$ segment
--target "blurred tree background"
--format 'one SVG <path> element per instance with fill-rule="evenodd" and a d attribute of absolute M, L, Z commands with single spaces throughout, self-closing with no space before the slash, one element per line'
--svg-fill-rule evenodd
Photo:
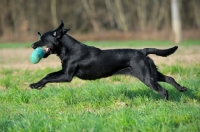
<path fill-rule="evenodd" d="M 24 41 L 30 41 L 38 37 L 36 34 L 39 29 L 42 33 L 48 30 L 53 29 L 59 25 L 61 18 L 64 22 L 66 27 L 71 29 L 70 33 L 77 34 L 107 34 L 105 33 L 115 36 L 115 32 L 120 33 L 127 34 L 131 34 L 130 37 L 138 33 L 140 34 L 137 36 L 145 36 L 142 34 L 146 34 L 146 38 L 150 37 L 153 32 L 158 32 L 158 39 L 160 34 L 164 33 L 165 38 L 170 39 L 172 31 L 171 26 L 171 0 L 78 0 L 80 1 L 74 0 L 1 0 L 0 7 L 1 12 L 0 15 L 0 35 L 1 41 L 17 41 L 15 40 Z M 183 33 L 192 34 L 188 36 L 196 38 L 200 37 L 200 0 L 179 0 L 181 22 Z M 187 38 L 187 35 L 184 37 Z"/>

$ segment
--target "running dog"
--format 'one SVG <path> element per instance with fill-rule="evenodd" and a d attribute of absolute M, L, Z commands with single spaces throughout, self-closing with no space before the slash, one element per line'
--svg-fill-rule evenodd
<path fill-rule="evenodd" d="M 62 70 L 55 72 L 49 74 L 38 82 L 30 84 L 30 87 L 34 89 L 40 89 L 48 83 L 59 82 L 71 82 L 74 76 L 86 80 L 93 80 L 97 79 L 111 76 L 119 74 L 128 75 L 136 77 L 147 86 L 156 91 L 161 95 L 163 99 L 168 100 L 168 91 L 161 86 L 158 82 L 165 82 L 170 84 L 174 86 L 178 91 L 183 92 L 188 89 L 179 85 L 172 77 L 164 75 L 158 71 L 154 63 L 147 55 L 150 54 L 154 54 L 159 56 L 166 57 L 172 54 L 177 50 L 177 46 L 167 49 L 162 50 L 153 48 L 135 49 L 117 49 L 101 50 L 101 49 L 83 44 L 67 34 L 66 33 L 71 29 L 64 29 L 64 24 L 61 19 L 61 24 L 54 30 L 49 31 L 41 35 L 41 39 L 33 44 L 32 45 L 33 50 L 34 48 L 46 46 L 44 59 L 45 58 L 52 54 L 56 54 L 60 59 L 62 64 Z"/>

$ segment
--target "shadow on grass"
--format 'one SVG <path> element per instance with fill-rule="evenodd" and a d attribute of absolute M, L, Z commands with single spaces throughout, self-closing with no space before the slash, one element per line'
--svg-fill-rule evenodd
<path fill-rule="evenodd" d="M 197 87 L 195 88 L 191 88 L 193 89 L 188 88 L 188 90 L 184 92 L 180 92 L 177 90 L 172 86 L 172 89 L 168 89 L 169 96 L 169 100 L 174 101 L 183 102 L 187 102 L 187 100 L 195 100 L 200 101 L 200 92 L 198 92 L 198 88 Z"/>
<path fill-rule="evenodd" d="M 148 89 L 144 89 L 132 90 L 122 89 L 121 92 L 122 94 L 130 99 L 133 99 L 139 97 L 145 97 L 155 99 L 155 100 L 162 99 L 162 97 L 157 93 L 152 90 L 151 90 L 147 88 Z"/>
<path fill-rule="evenodd" d="M 147 89 L 130 90 L 123 89 L 121 92 L 123 94 L 127 97 L 131 99 L 133 99 L 139 97 L 145 97 L 150 98 L 154 100 L 158 100 L 162 99 L 161 95 L 155 91 L 152 90 L 147 88 Z M 169 99 L 169 101 L 182 102 L 180 101 L 185 102 L 186 102 L 189 97 L 191 100 L 196 99 L 194 100 L 200 101 L 200 96 L 199 98 L 197 94 L 196 93 L 197 91 L 196 90 L 188 89 L 188 91 L 184 92 L 180 92 L 175 89 L 174 90 L 172 89 L 168 89 Z"/>

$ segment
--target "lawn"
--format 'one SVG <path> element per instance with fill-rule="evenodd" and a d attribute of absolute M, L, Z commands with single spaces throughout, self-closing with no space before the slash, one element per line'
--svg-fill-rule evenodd
<path fill-rule="evenodd" d="M 196 132 L 200 131 L 200 63 L 199 58 L 200 41 L 197 40 L 193 41 L 184 41 L 176 53 L 166 58 L 152 56 L 161 72 L 167 75 L 173 76 L 181 85 L 188 87 L 188 91 L 184 93 L 180 93 L 171 85 L 164 83 L 159 83 L 169 91 L 169 101 L 164 101 L 158 94 L 147 87 L 137 79 L 129 76 L 116 76 L 90 81 L 86 81 L 76 78 L 70 83 L 56 83 L 48 84 L 41 90 L 33 90 L 28 87 L 29 84 L 37 81 L 49 73 L 60 69 L 60 63 L 55 56 L 47 58 L 36 65 L 30 64 L 29 60 L 29 56 L 33 49 L 28 48 L 31 43 L 18 43 L 17 45 L 11 44 L 0 44 L 0 96 L 1 103 L 0 106 L 0 130 L 8 132 L 18 131 L 22 132 L 33 131 L 60 131 L 67 132 L 82 131 L 117 132 L 128 131 L 161 132 L 185 132 L 192 131 Z M 173 46 L 173 44 L 167 41 L 138 41 L 116 42 L 113 41 L 109 42 L 84 42 L 89 45 L 103 48 L 126 47 L 138 48 L 147 47 L 153 47 L 164 48 Z M 16 53 L 8 56 L 6 53 Z"/>

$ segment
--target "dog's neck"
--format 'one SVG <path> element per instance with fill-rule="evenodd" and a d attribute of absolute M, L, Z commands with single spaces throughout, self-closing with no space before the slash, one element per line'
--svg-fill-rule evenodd
<path fill-rule="evenodd" d="M 66 34 L 62 36 L 59 40 L 60 45 L 61 45 L 59 49 L 57 50 L 57 54 L 61 60 L 61 62 L 64 58 L 63 59 L 64 55 L 66 58 L 66 54 L 67 54 L 71 52 L 76 52 L 74 51 L 78 50 L 79 46 L 80 46 L 80 42 L 75 39 L 72 37 Z"/>
<path fill-rule="evenodd" d="M 80 42 L 74 38 L 66 34 L 62 36 L 63 37 L 58 40 L 63 44 L 61 45 L 63 45 L 69 50 L 71 50 L 73 48 L 74 50 L 74 47 L 80 44 Z"/>

